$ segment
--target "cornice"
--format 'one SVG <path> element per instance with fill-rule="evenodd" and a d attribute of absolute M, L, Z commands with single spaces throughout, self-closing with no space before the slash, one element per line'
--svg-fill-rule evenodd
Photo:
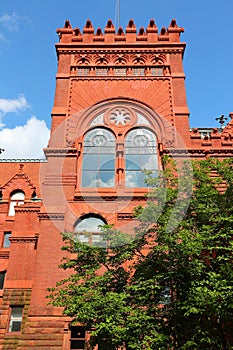
<path fill-rule="evenodd" d="M 132 213 L 118 213 L 117 216 L 118 220 L 129 220 L 131 221 L 135 219 L 135 218 Z"/>
<path fill-rule="evenodd" d="M 23 236 L 19 237 L 10 237 L 9 239 L 11 243 L 36 243 L 38 239 L 38 236 L 29 237 Z"/>
<path fill-rule="evenodd" d="M 97 44 L 99 45 L 93 44 L 84 44 L 86 43 L 80 45 L 76 43 L 62 44 L 57 44 L 56 46 L 58 53 L 67 54 L 71 54 L 79 52 L 107 53 L 120 52 L 130 53 L 141 52 L 149 53 L 162 52 L 172 53 L 175 52 L 183 53 L 184 49 L 186 45 L 184 42 L 178 43 L 173 44 L 168 42 L 160 42 L 152 44 L 145 42 L 140 42 L 140 46 L 138 43 L 134 44 L 124 44 L 122 47 L 122 43 L 110 44 Z"/>
<path fill-rule="evenodd" d="M 104 195 L 102 194 L 98 196 L 91 196 L 85 195 L 79 196 L 81 195 L 75 195 L 74 198 L 75 202 L 98 202 L 103 200 L 106 201 L 112 202 L 117 201 L 117 202 L 122 201 L 131 201 L 133 200 L 142 201 L 140 200 L 145 201 L 145 193 L 144 193 L 140 195 L 134 195 L 132 192 L 132 195 L 117 195 L 119 196 L 113 195 L 114 196 L 108 195 Z"/>
<path fill-rule="evenodd" d="M 136 81 L 137 80 L 142 80 L 161 81 L 170 81 L 172 77 L 170 76 L 132 76 L 134 75 L 128 76 L 80 76 L 74 75 L 76 76 L 70 76 L 71 80 L 71 81 L 90 80 L 108 80 L 106 81 L 117 80 L 124 81 L 128 80 L 132 80 Z"/>
<path fill-rule="evenodd" d="M 167 149 L 163 150 L 163 153 L 166 154 L 179 155 L 188 156 L 189 154 L 192 155 L 204 155 L 209 154 L 213 155 L 215 154 L 219 156 L 220 155 L 233 155 L 233 148 L 221 148 L 215 149 L 211 148 L 195 149 L 177 149 L 173 148 L 175 149 Z"/>
<path fill-rule="evenodd" d="M 65 216 L 64 213 L 40 213 L 38 214 L 39 220 L 59 220 L 63 221 Z"/>
<path fill-rule="evenodd" d="M 21 209 L 20 206 L 16 207 L 15 210 L 17 212 L 22 212 L 20 213 L 27 212 L 32 212 L 36 213 L 40 211 L 40 208 L 36 208 L 24 207 L 21 205 Z"/>
<path fill-rule="evenodd" d="M 77 151 L 77 149 L 75 148 L 71 148 L 66 147 L 68 148 L 45 148 L 44 151 L 47 157 L 48 156 L 52 156 L 56 157 L 63 156 L 71 156 L 76 155 Z"/>
<path fill-rule="evenodd" d="M 10 251 L 8 250 L 0 250 L 0 258 L 3 259 L 8 259 L 9 257 Z"/>

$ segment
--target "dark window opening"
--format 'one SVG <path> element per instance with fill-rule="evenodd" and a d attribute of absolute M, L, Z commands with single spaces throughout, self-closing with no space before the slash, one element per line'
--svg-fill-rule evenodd
<path fill-rule="evenodd" d="M 2 290 L 4 286 L 5 277 L 6 275 L 6 271 L 2 271 L 4 272 L 0 272 L 0 290 Z"/>
<path fill-rule="evenodd" d="M 71 334 L 70 339 L 70 349 L 75 350 L 83 350 L 85 349 L 85 345 L 86 333 L 85 328 L 81 326 L 71 326 L 70 329 Z"/>

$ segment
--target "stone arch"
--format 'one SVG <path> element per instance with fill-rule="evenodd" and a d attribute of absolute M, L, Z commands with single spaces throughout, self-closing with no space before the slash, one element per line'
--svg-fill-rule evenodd
<path fill-rule="evenodd" d="M 95 125 L 95 126 L 106 125 L 106 120 L 105 116 L 111 108 L 122 106 L 130 110 L 132 115 L 142 116 L 145 121 L 146 121 L 146 126 L 151 128 L 156 135 L 158 142 L 164 145 L 169 147 L 173 147 L 175 140 L 175 134 L 174 127 L 164 118 L 149 106 L 139 101 L 120 97 L 119 98 L 111 99 L 104 100 L 92 106 L 81 113 L 74 114 L 67 119 L 66 138 L 67 146 L 74 146 L 76 140 L 81 138 L 86 131 L 92 127 L 91 123 L 95 120 L 97 121 Z M 137 125 L 144 125 L 145 123 L 139 121 Z M 99 116 L 99 123 L 98 121 Z"/>

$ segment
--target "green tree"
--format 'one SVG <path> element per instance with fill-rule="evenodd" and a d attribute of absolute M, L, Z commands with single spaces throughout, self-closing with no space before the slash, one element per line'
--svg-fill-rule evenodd
<path fill-rule="evenodd" d="M 90 348 L 99 343 L 99 349 L 119 349 L 123 347 L 128 350 L 177 349 L 233 349 L 233 272 L 232 265 L 233 243 L 233 174 L 232 169 L 233 159 L 221 161 L 214 159 L 192 163 L 192 183 L 190 183 L 190 168 L 187 164 L 183 167 L 182 176 L 177 177 L 174 163 L 165 159 L 165 171 L 155 180 L 149 173 L 147 181 L 153 188 L 144 207 L 134 208 L 139 224 L 133 235 L 125 235 L 109 226 L 103 227 L 103 234 L 108 244 L 107 249 L 83 244 L 70 234 L 64 234 L 66 256 L 60 268 L 71 270 L 68 278 L 57 283 L 56 288 L 50 289 L 50 302 L 54 305 L 64 307 L 64 314 L 72 318 L 74 324 L 81 323 L 91 332 Z M 190 184 L 193 190 L 190 194 Z"/>

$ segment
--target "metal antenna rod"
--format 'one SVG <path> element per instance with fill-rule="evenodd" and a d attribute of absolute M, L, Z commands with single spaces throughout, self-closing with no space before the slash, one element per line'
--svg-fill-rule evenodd
<path fill-rule="evenodd" d="M 115 19 L 115 23 L 117 28 L 121 27 L 120 26 L 120 0 L 117 0 L 116 2 L 116 6 Z"/>

